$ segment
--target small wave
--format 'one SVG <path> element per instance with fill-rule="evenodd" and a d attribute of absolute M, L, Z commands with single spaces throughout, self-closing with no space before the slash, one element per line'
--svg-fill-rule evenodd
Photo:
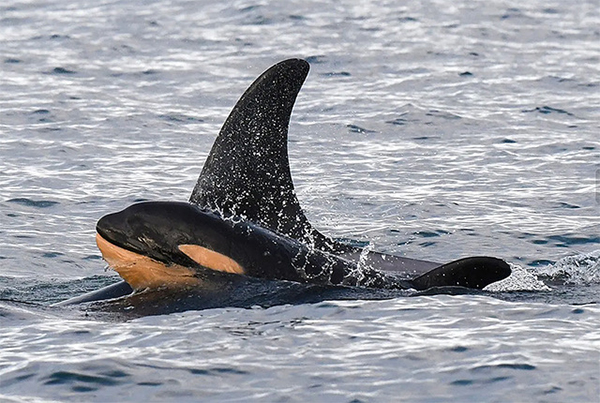
<path fill-rule="evenodd" d="M 326 62 L 327 60 L 327 56 L 323 55 L 313 55 L 315 56 L 310 56 L 305 59 L 308 63 L 313 64 L 321 64 Z"/>
<path fill-rule="evenodd" d="M 212 368 L 205 369 L 189 368 L 188 371 L 194 375 L 212 375 L 210 376 L 226 374 L 225 375 L 231 374 L 236 375 L 245 375 L 250 372 L 229 367 L 216 367 Z"/>
<path fill-rule="evenodd" d="M 97 390 L 101 387 L 106 386 L 114 386 L 124 383 L 130 375 L 122 371 L 116 370 L 108 370 L 98 374 L 92 374 L 67 371 L 58 371 L 51 374 L 44 379 L 44 385 L 71 385 L 71 389 L 75 392 L 88 392 Z"/>
<path fill-rule="evenodd" d="M 540 277 L 549 279 L 547 280 L 561 284 L 572 284 L 583 285 L 596 284 L 600 283 L 600 249 L 590 253 L 564 257 L 555 263 L 544 267 L 538 267 L 537 270 Z"/>
<path fill-rule="evenodd" d="M 203 122 L 203 119 L 202 119 L 187 115 L 178 113 L 173 113 L 169 114 L 162 114 L 158 116 L 160 118 L 169 121 L 181 123 L 192 123 Z"/>
<path fill-rule="evenodd" d="M 321 74 L 321 76 L 326 77 L 348 77 L 352 75 L 348 72 L 344 71 L 340 71 L 338 72 L 329 72 Z"/>
<path fill-rule="evenodd" d="M 556 243 L 557 246 L 562 247 L 568 247 L 572 245 L 584 244 L 593 243 L 600 243 L 600 236 L 588 236 L 590 237 L 582 236 L 555 235 L 547 237 L 547 239 L 551 241 Z"/>
<path fill-rule="evenodd" d="M 58 252 L 47 252 L 42 254 L 42 257 L 47 258 L 54 258 L 59 257 L 64 255 L 64 253 Z"/>
<path fill-rule="evenodd" d="M 33 278 L 19 278 L 0 276 L 0 300 L 39 306 L 47 306 L 82 294 L 88 292 L 94 291 L 105 286 L 115 283 L 119 278 L 112 275 L 96 275 L 89 277 L 58 282 L 54 280 L 40 280 Z M 0 316 L 2 316 L 2 310 L 0 307 Z"/>
<path fill-rule="evenodd" d="M 386 122 L 386 123 L 394 125 L 402 126 L 407 124 L 408 120 L 405 118 L 401 117 L 393 120 L 387 121 Z"/>
<path fill-rule="evenodd" d="M 565 110 L 548 106 L 543 106 L 541 107 L 536 107 L 533 109 L 522 110 L 522 112 L 527 113 L 538 112 L 536 113 L 547 114 L 556 113 L 561 114 L 565 114 L 569 116 L 574 116 L 573 114 Z"/>
<path fill-rule="evenodd" d="M 450 120 L 462 119 L 462 117 L 458 115 L 449 112 L 437 110 L 438 109 L 432 109 L 425 113 L 425 116 L 439 118 Z"/>
<path fill-rule="evenodd" d="M 44 208 L 51 207 L 59 203 L 54 201 L 44 200 L 34 200 L 26 198 L 12 198 L 14 199 L 10 199 L 6 202 L 19 204 L 28 207 Z"/>
<path fill-rule="evenodd" d="M 349 124 L 345 127 L 349 128 L 350 133 L 351 132 L 364 134 L 367 133 L 375 133 L 375 131 L 368 129 L 356 125 L 350 124 Z"/>
<path fill-rule="evenodd" d="M 62 74 L 68 75 L 72 74 L 76 74 L 76 71 L 67 69 L 63 67 L 56 67 L 50 72 L 53 74 L 64 75 Z"/>
<path fill-rule="evenodd" d="M 500 363 L 502 364 L 490 365 L 482 365 L 471 368 L 471 372 L 487 371 L 497 369 L 525 370 L 535 370 L 536 366 L 525 363 Z"/>

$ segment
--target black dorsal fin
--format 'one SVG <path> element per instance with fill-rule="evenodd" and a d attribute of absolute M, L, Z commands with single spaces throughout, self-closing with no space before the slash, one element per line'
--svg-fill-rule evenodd
<path fill-rule="evenodd" d="M 330 239 L 321 234 L 310 225 L 301 208 L 295 193 L 289 166 L 287 145 L 288 127 L 295 100 L 309 71 L 309 63 L 300 59 L 289 59 L 274 65 L 257 78 L 241 97 L 225 122 L 213 146 L 190 198 L 191 203 L 219 211 L 223 214 L 243 216 L 249 220 L 290 237 L 318 246 L 333 245 Z"/>

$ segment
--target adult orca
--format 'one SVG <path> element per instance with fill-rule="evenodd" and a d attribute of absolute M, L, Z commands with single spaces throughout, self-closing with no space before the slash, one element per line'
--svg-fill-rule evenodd
<path fill-rule="evenodd" d="M 206 289 L 214 286 L 215 275 L 289 281 L 320 286 L 426 290 L 432 287 L 461 287 L 479 289 L 509 276 L 512 270 L 504 260 L 490 257 L 469 257 L 445 264 L 407 258 L 373 251 L 335 240 L 322 234 L 309 223 L 296 196 L 289 167 L 287 144 L 288 127 L 294 103 L 309 70 L 308 62 L 300 59 L 289 59 L 274 65 L 262 74 L 245 92 L 232 110 L 215 141 L 188 202 L 148 202 L 135 204 L 120 212 L 102 217 L 97 224 L 97 244 L 107 262 L 123 277 L 125 281 L 67 301 L 67 304 L 116 298 L 146 289 Z"/>

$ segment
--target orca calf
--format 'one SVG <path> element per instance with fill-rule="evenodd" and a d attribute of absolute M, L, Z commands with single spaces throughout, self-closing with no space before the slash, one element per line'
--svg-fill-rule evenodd
<path fill-rule="evenodd" d="M 102 217 L 97 224 L 97 244 L 105 260 L 125 281 L 67 301 L 62 304 L 97 301 L 127 296 L 131 298 L 144 290 L 186 290 L 193 292 L 218 288 L 216 278 L 226 278 L 238 283 L 240 278 L 286 281 L 320 287 L 355 287 L 373 289 L 405 289 L 426 290 L 434 287 L 461 287 L 479 289 L 509 276 L 512 270 L 505 261 L 491 257 L 469 257 L 445 264 L 407 258 L 368 250 L 335 240 L 322 234 L 309 223 L 296 196 L 289 167 L 287 144 L 288 127 L 294 103 L 309 70 L 308 62 L 300 59 L 290 59 L 276 64 L 263 73 L 244 93 L 225 122 L 212 148 L 188 202 L 147 202 L 135 204 L 120 212 Z"/>

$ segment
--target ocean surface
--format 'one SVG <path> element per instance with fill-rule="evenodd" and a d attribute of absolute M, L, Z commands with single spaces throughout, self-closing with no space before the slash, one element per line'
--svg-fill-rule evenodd
<path fill-rule="evenodd" d="M 599 402 L 600 396 L 600 5 L 598 0 L 578 1 L 310 1 L 255 1 L 7 0 L 0 5 L 0 402 L 228 401 L 315 402 Z M 485 255 L 500 257 L 513 264 L 513 276 L 478 293 L 458 295 L 412 295 L 379 300 L 328 300 L 246 308 L 225 307 L 127 319 L 75 309 L 59 309 L 49 305 L 117 281 L 119 276 L 107 269 L 94 243 L 95 223 L 102 216 L 141 200 L 187 200 L 221 124 L 248 84 L 270 65 L 293 56 L 309 60 L 312 70 L 294 108 L 289 138 L 290 161 L 298 197 L 313 225 L 327 235 L 366 243 L 374 249 L 418 259 L 446 262 L 466 256 Z"/>

